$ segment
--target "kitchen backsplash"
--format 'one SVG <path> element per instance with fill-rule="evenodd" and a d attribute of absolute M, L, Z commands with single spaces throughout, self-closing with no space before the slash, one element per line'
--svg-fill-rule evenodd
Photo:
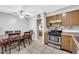
<path fill-rule="evenodd" d="M 79 26 L 63 26 L 63 31 L 64 29 L 67 30 L 65 29 L 70 30 L 79 30 Z"/>

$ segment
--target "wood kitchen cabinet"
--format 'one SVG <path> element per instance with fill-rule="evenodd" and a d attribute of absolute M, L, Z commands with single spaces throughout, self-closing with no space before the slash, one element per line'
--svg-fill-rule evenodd
<path fill-rule="evenodd" d="M 68 12 L 61 14 L 62 16 L 62 25 L 65 26 L 70 25 L 70 12 Z"/>
<path fill-rule="evenodd" d="M 52 16 L 46 17 L 47 25 L 49 27 L 50 27 L 50 23 L 48 22 L 58 20 L 62 20 L 62 26 L 68 26 L 79 25 L 79 10 L 75 10 L 75 11 L 66 12 L 61 14 L 59 14 Z"/>
<path fill-rule="evenodd" d="M 70 17 L 71 21 L 70 19 L 71 25 L 79 25 L 79 10 L 75 10 L 77 11 L 73 11 L 69 12 L 71 13 L 71 19 Z"/>
<path fill-rule="evenodd" d="M 57 20 L 61 20 L 62 17 L 61 14 L 56 15 L 47 17 L 46 16 L 46 21 L 47 27 L 50 27 L 51 25 L 51 23 L 49 22 Z"/>
<path fill-rule="evenodd" d="M 79 10 L 75 10 L 77 11 L 73 11 L 67 12 L 62 14 L 62 25 L 64 26 L 68 26 L 79 25 Z"/>
<path fill-rule="evenodd" d="M 47 27 L 50 27 L 49 21 L 51 21 L 51 18 L 50 17 L 46 17 L 46 23 Z"/>
<path fill-rule="evenodd" d="M 46 26 L 49 27 L 50 26 L 49 21 L 49 17 L 46 17 Z"/>
<path fill-rule="evenodd" d="M 48 44 L 48 33 L 46 32 L 44 32 L 44 44 Z"/>
<path fill-rule="evenodd" d="M 76 53 L 77 46 L 74 41 L 73 38 L 71 41 L 70 48 L 72 52 L 72 53 Z"/>
<path fill-rule="evenodd" d="M 50 21 L 55 20 L 56 20 L 56 16 L 50 16 L 46 17 L 46 23 L 47 27 L 50 27 L 51 25 Z"/>
<path fill-rule="evenodd" d="M 72 40 L 72 36 L 64 35 L 62 35 L 61 38 L 61 49 L 63 49 L 69 51 L 73 53 L 75 52 L 77 46 L 76 45 L 73 39 Z"/>
<path fill-rule="evenodd" d="M 71 37 L 69 36 L 64 36 L 63 34 L 61 42 L 61 49 L 64 49 L 71 52 L 70 46 L 71 42 Z"/>
<path fill-rule="evenodd" d="M 56 20 L 61 20 L 62 19 L 62 15 L 61 14 L 57 14 L 59 15 L 56 15 Z"/>

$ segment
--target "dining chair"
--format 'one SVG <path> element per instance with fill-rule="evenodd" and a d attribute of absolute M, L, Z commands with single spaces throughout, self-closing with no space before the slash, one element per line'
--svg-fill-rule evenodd
<path fill-rule="evenodd" d="M 14 34 L 9 34 L 8 36 L 9 40 L 8 38 L 7 43 L 9 47 L 9 53 L 11 53 L 11 46 L 14 46 L 11 44 L 16 43 L 18 43 L 16 45 L 18 46 L 19 52 L 20 50 L 20 33 L 12 33 Z"/>
<path fill-rule="evenodd" d="M 30 35 L 29 39 L 30 37 L 30 41 L 32 44 L 32 40 L 33 30 L 30 30 Z"/>
<path fill-rule="evenodd" d="M 24 35 L 21 35 L 20 38 L 20 46 L 22 42 L 24 46 L 25 49 L 26 45 L 25 47 L 25 42 Z"/>
<path fill-rule="evenodd" d="M 26 32 L 24 32 L 24 39 L 28 41 L 29 43 L 29 45 L 32 41 L 32 36 L 30 31 Z"/>
<path fill-rule="evenodd" d="M 4 48 L 3 50 L 4 46 L 1 41 L 0 41 L 1 53 L 2 55 L 4 52 Z"/>
<path fill-rule="evenodd" d="M 24 35 L 21 35 L 20 38 L 20 46 L 22 41 L 25 49 L 26 46 L 25 45 Z M 19 33 L 22 34 L 20 30 L 15 30 L 15 33 Z"/>
<path fill-rule="evenodd" d="M 5 36 L 1 35 L 0 36 L 0 41 L 1 53 L 2 55 L 4 52 L 4 47 L 5 49 L 5 53 L 6 51 L 6 39 L 8 38 L 2 38 Z"/>

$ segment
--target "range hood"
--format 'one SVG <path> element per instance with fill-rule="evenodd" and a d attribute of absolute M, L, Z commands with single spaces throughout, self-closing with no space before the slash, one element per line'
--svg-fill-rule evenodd
<path fill-rule="evenodd" d="M 53 21 L 48 22 L 50 23 L 60 23 L 62 21 L 60 20 L 55 20 Z"/>

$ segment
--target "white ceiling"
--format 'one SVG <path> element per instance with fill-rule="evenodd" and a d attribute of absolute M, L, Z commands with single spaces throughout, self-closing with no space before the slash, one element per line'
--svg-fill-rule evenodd
<path fill-rule="evenodd" d="M 26 13 L 25 14 L 32 16 L 34 16 L 43 12 L 50 13 L 48 12 L 52 12 L 59 9 L 64 8 L 70 6 L 68 5 L 0 5 L 0 11 L 3 12 L 9 13 L 13 14 L 18 12 L 18 11 L 22 10 Z"/>

